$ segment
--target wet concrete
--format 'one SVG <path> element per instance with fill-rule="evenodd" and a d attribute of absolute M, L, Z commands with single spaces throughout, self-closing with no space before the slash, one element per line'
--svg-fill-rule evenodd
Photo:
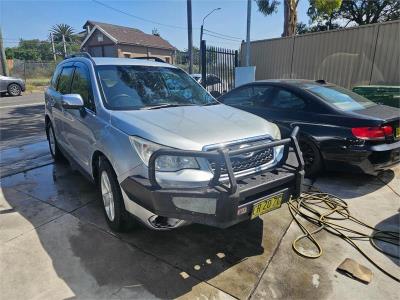
<path fill-rule="evenodd" d="M 398 284 L 392 279 L 383 274 L 362 255 L 346 242 L 324 231 L 315 236 L 323 248 L 323 255 L 317 259 L 308 259 L 297 255 L 291 250 L 292 242 L 302 233 L 296 224 L 292 223 L 269 267 L 253 295 L 252 299 L 342 299 L 399 299 Z M 399 231 L 399 217 L 400 197 L 396 194 L 378 178 L 364 175 L 342 175 L 340 178 L 336 177 L 324 176 L 315 182 L 315 186 L 326 192 L 337 195 L 346 200 L 352 215 L 372 226 L 385 230 L 392 230 Z M 373 278 L 371 284 L 367 285 L 339 273 L 335 270 L 345 258 L 351 258 L 371 269 L 373 273 Z M 357 245 L 382 267 L 399 278 L 400 276 L 399 260 L 376 251 L 367 241 L 357 241 Z M 373 231 L 350 222 L 342 222 L 341 224 L 368 234 Z M 390 247 L 389 251 L 396 255 L 400 254 L 400 247 Z M 310 243 L 304 242 L 301 246 L 313 252 L 314 248 Z M 389 171 L 384 176 L 389 179 L 397 170 L 393 172 Z M 307 223 L 309 229 L 314 228 Z"/>
<path fill-rule="evenodd" d="M 45 138 L 38 138 L 36 137 L 33 143 L 29 140 L 27 141 L 23 139 L 22 143 L 18 144 L 12 143 L 9 147 L 5 146 L 0 151 L 0 178 L 23 172 L 32 169 L 49 164 L 53 162 L 49 149 L 48 143 Z"/>
<path fill-rule="evenodd" d="M 194 298 L 215 299 L 235 297 L 245 299 L 250 297 L 259 298 L 306 299 L 313 298 L 357 298 L 358 293 L 369 293 L 364 299 L 372 299 L 379 294 L 382 285 L 385 289 L 384 296 L 397 295 L 397 285 L 369 265 L 346 244 L 325 234 L 318 235 L 326 253 L 318 260 L 309 260 L 298 256 L 291 250 L 291 243 L 298 233 L 285 206 L 250 222 L 246 222 L 225 230 L 198 225 L 193 225 L 167 232 L 154 232 L 139 226 L 130 233 L 117 234 L 110 231 L 106 224 L 99 199 L 94 186 L 76 171 L 72 171 L 68 164 L 51 164 L 1 179 L 0 210 L 0 248 L 2 255 L 0 274 L 7 274 L 1 278 L 0 293 L 5 299 L 24 298 L 53 298 L 58 299 L 71 297 L 86 298 Z M 323 190 L 337 194 L 347 200 L 356 216 L 365 217 L 373 225 L 398 227 L 396 215 L 400 198 L 388 185 L 397 180 L 395 172 L 384 174 L 381 178 L 337 176 L 331 173 L 315 182 Z M 335 272 L 336 267 L 346 257 L 352 257 L 374 270 L 374 282 L 367 287 Z M 398 268 L 396 262 L 386 257 L 377 255 L 376 259 L 393 271 Z"/>
<path fill-rule="evenodd" d="M 2 188 L 6 199 L 13 199 L 16 192 L 38 202 L 43 202 L 65 214 L 70 213 L 82 224 L 86 224 L 100 232 L 113 235 L 116 243 L 124 243 L 179 270 L 198 282 L 204 282 L 238 298 L 247 298 L 253 289 L 266 264 L 270 259 L 291 220 L 287 210 L 275 211 L 252 222 L 246 222 L 225 230 L 199 225 L 194 225 L 167 232 L 156 232 L 140 227 L 129 233 L 117 234 L 111 232 L 105 222 L 100 201 L 93 185 L 87 181 L 78 173 L 71 170 L 68 164 L 53 164 L 26 172 L 7 177 L 2 180 Z M 95 238 L 96 234 L 92 232 L 85 243 L 77 234 L 65 244 L 79 257 L 87 272 L 96 279 L 99 286 L 108 285 L 98 273 L 101 269 L 93 269 L 90 259 L 93 255 L 89 250 L 93 247 L 99 247 L 99 241 Z M 18 206 L 11 204 L 18 213 L 28 219 L 32 218 L 25 212 L 18 210 Z M 183 296 L 185 292 L 175 292 L 174 297 Z M 128 266 L 132 265 L 132 261 L 123 259 L 124 263 Z M 120 282 L 119 278 L 108 278 L 114 282 Z M 57 223 L 53 221 L 43 226 L 52 226 Z M 56 272 L 64 279 L 64 274 L 56 269 Z M 41 226 L 41 222 L 35 224 Z"/>

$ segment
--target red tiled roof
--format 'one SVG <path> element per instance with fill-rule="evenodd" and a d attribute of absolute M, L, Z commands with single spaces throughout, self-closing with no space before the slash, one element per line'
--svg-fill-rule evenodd
<path fill-rule="evenodd" d="M 89 24 L 90 25 L 94 26 L 96 25 L 102 29 L 110 35 L 115 39 L 116 39 L 118 44 L 126 44 L 144 46 L 165 49 L 175 50 L 177 49 L 167 41 L 160 37 L 151 34 L 147 34 L 138 29 L 116 25 L 110 24 L 94 21 L 87 21 L 85 25 Z"/>

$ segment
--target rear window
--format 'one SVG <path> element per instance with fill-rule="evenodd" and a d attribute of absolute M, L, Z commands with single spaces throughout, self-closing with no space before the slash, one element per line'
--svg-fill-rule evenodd
<path fill-rule="evenodd" d="M 377 105 L 377 104 L 369 100 L 364 97 L 346 89 L 336 86 L 324 86 L 309 84 L 304 87 L 307 90 L 323 99 L 325 101 L 339 109 L 345 111 L 349 111 L 360 110 L 365 109 Z"/>

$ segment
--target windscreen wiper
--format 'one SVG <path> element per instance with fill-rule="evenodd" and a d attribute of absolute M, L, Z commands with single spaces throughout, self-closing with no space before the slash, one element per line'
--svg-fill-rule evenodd
<path fill-rule="evenodd" d="M 141 109 L 148 110 L 158 109 L 171 107 L 188 106 L 192 106 L 195 104 L 173 104 L 165 103 L 161 104 L 152 106 L 145 107 Z"/>

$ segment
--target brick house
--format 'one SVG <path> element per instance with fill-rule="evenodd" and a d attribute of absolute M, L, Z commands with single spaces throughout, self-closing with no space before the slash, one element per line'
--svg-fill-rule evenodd
<path fill-rule="evenodd" d="M 81 50 L 88 52 L 93 56 L 102 57 L 128 57 L 130 58 L 148 56 L 158 57 L 169 63 L 174 63 L 176 48 L 167 41 L 160 37 L 152 34 L 147 34 L 138 29 L 92 21 L 87 21 L 83 28 L 86 29 L 86 36 L 81 45 Z"/>

